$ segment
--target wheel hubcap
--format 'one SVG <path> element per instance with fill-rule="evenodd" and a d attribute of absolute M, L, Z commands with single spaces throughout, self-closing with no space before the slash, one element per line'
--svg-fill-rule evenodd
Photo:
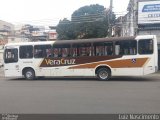
<path fill-rule="evenodd" d="M 32 73 L 33 72 L 28 71 L 26 74 L 27 79 L 28 78 L 31 78 L 33 76 Z"/>
<path fill-rule="evenodd" d="M 108 75 L 109 74 L 105 71 L 101 71 L 99 75 L 100 78 L 103 79 L 107 79 Z"/>

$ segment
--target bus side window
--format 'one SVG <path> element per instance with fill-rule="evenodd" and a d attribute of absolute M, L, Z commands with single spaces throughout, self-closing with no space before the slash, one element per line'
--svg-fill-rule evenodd
<path fill-rule="evenodd" d="M 71 48 L 70 44 L 67 44 L 62 46 L 61 55 L 63 57 L 70 57 L 71 55 Z"/>
<path fill-rule="evenodd" d="M 50 49 L 46 49 L 47 58 L 52 57 L 51 51 L 51 47 Z"/>
<path fill-rule="evenodd" d="M 29 45 L 27 46 L 20 46 L 20 58 L 22 59 L 26 59 L 33 58 L 33 46 Z"/>
<path fill-rule="evenodd" d="M 59 48 L 53 48 L 53 55 L 54 57 L 58 57 L 59 53 Z"/>
<path fill-rule="evenodd" d="M 96 56 L 103 56 L 104 54 L 104 46 L 96 46 Z"/>
<path fill-rule="evenodd" d="M 124 48 L 125 50 L 124 46 L 124 42 L 122 41 L 119 41 L 115 42 L 115 54 L 118 55 L 124 55 Z"/>
<path fill-rule="evenodd" d="M 62 45 L 53 45 L 53 52 L 52 50 L 53 54 L 53 57 L 57 58 L 60 57 L 70 57 L 71 55 L 71 48 L 70 44 L 66 44 Z"/>
<path fill-rule="evenodd" d="M 77 44 L 73 45 L 73 47 L 72 52 L 74 57 L 79 56 L 91 56 L 92 51 L 91 53 L 92 50 L 91 47 L 92 49 L 91 44 L 92 43 L 80 43 L 82 44 Z"/>
<path fill-rule="evenodd" d="M 113 55 L 113 43 L 111 42 L 107 42 L 103 45 L 105 45 L 105 52 L 104 50 L 105 53 L 103 54 L 108 55 Z"/>
<path fill-rule="evenodd" d="M 137 42 L 134 40 L 128 41 L 130 40 L 125 40 L 127 41 L 117 41 L 115 44 L 115 54 L 118 55 L 136 55 L 137 51 L 136 52 L 137 48 Z"/>
<path fill-rule="evenodd" d="M 102 42 L 100 43 L 94 43 L 95 55 L 98 56 L 108 56 L 113 55 L 113 42 Z"/>
<path fill-rule="evenodd" d="M 34 48 L 34 57 L 36 58 L 40 58 L 51 57 L 52 56 L 51 53 L 51 45 L 35 45 Z"/>
<path fill-rule="evenodd" d="M 72 50 L 72 56 L 75 57 L 76 57 L 78 52 L 76 51 L 78 51 L 77 48 L 78 47 L 73 47 Z"/>
<path fill-rule="evenodd" d="M 70 55 L 70 48 L 62 48 L 62 57 L 69 57 Z"/>
<path fill-rule="evenodd" d="M 120 45 L 115 45 L 115 55 L 119 55 L 120 53 Z"/>

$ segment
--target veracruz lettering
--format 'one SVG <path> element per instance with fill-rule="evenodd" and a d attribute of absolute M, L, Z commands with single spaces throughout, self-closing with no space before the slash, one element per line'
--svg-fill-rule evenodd
<path fill-rule="evenodd" d="M 62 59 L 64 58 L 56 60 L 49 59 L 45 59 L 45 64 L 48 66 L 54 66 L 67 65 L 72 65 L 76 64 L 75 61 L 75 59 Z"/>

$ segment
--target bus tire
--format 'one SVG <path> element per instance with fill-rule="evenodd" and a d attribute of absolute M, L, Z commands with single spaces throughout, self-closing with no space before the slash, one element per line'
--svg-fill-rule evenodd
<path fill-rule="evenodd" d="M 24 76 L 26 80 L 33 80 L 35 77 L 35 71 L 33 69 L 29 68 L 24 71 Z"/>
<path fill-rule="evenodd" d="M 104 81 L 109 80 L 111 76 L 111 71 L 109 69 L 105 68 L 100 68 L 97 72 L 97 76 L 99 80 Z"/>

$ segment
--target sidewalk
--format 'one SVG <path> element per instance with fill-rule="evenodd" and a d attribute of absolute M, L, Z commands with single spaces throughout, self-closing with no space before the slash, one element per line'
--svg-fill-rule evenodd
<path fill-rule="evenodd" d="M 149 76 L 160 76 L 160 70 L 155 73 L 147 75 Z"/>
<path fill-rule="evenodd" d="M 0 77 L 4 77 L 4 68 L 2 67 L 0 67 Z"/>

